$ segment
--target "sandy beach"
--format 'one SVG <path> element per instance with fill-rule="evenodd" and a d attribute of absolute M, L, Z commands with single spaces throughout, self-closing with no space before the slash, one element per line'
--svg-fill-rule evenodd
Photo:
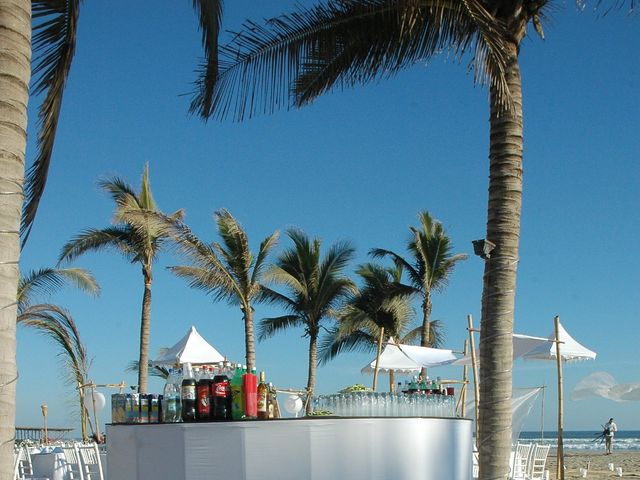
<path fill-rule="evenodd" d="M 598 479 L 619 478 L 615 470 L 613 472 L 608 469 L 608 464 L 613 463 L 615 468 L 622 467 L 622 478 L 640 478 L 640 452 L 614 452 L 615 453 L 605 456 L 603 452 L 565 453 L 565 480 L 571 480 L 583 478 L 580 473 L 581 468 L 588 468 L 587 478 Z M 550 473 L 550 479 L 556 479 L 556 456 L 550 454 L 548 458 L 547 467 Z"/>

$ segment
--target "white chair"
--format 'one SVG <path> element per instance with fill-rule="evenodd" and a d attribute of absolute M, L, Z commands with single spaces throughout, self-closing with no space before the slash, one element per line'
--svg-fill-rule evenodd
<path fill-rule="evenodd" d="M 550 445 L 540 445 L 536 444 L 532 454 L 530 462 L 528 475 L 528 479 L 533 480 L 544 480 L 544 472 L 548 454 L 550 449 Z"/>
<path fill-rule="evenodd" d="M 104 480 L 104 476 L 100 456 L 99 447 L 95 442 L 90 444 L 77 444 L 75 447 L 76 451 L 82 462 L 82 471 L 84 480 Z"/>
<path fill-rule="evenodd" d="M 525 479 L 528 472 L 530 458 L 533 447 L 532 443 L 517 443 L 512 455 L 510 467 L 510 480 L 521 479 Z"/>
<path fill-rule="evenodd" d="M 20 480 L 33 477 L 33 468 L 30 455 L 28 450 L 26 446 L 23 445 L 17 448 L 14 469 L 14 476 L 16 480 Z"/>
<path fill-rule="evenodd" d="M 72 445 L 65 445 L 61 447 L 63 451 L 66 464 L 66 475 L 69 480 L 85 480 L 82 469 L 80 461 L 80 457 L 76 449 L 76 444 Z"/>

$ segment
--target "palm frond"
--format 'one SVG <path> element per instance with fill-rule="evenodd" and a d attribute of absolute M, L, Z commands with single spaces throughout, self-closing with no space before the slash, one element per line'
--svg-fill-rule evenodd
<path fill-rule="evenodd" d="M 290 298 L 284 294 L 265 286 L 262 286 L 257 299 L 258 302 L 279 306 L 290 312 L 296 312 L 300 306 L 298 302 L 294 299 Z"/>
<path fill-rule="evenodd" d="M 114 177 L 107 179 L 102 179 L 98 181 L 98 186 L 103 190 L 108 193 L 111 198 L 115 202 L 117 207 L 116 211 L 122 209 L 140 209 L 141 207 L 138 201 L 137 195 L 133 187 L 120 177 Z"/>
<path fill-rule="evenodd" d="M 339 335 L 338 330 L 334 330 L 322 338 L 318 347 L 318 354 L 319 364 L 322 366 L 342 353 L 355 351 L 366 352 L 371 351 L 375 346 L 376 339 L 364 331 L 359 330 L 346 335 Z"/>
<path fill-rule="evenodd" d="M 86 354 L 86 350 L 80 339 L 78 330 L 70 314 L 56 305 L 40 304 L 29 307 L 17 317 L 17 323 L 36 330 L 52 340 L 62 349 L 59 354 L 65 368 L 64 370 L 68 384 L 85 383 L 88 374 L 89 362 Z"/>
<path fill-rule="evenodd" d="M 251 283 L 256 284 L 258 283 L 263 274 L 266 259 L 271 250 L 276 246 L 279 238 L 279 231 L 276 231 L 261 242 L 257 257 L 255 261 L 251 278 Z"/>
<path fill-rule="evenodd" d="M 286 315 L 284 316 L 261 319 L 258 328 L 258 340 L 261 341 L 271 337 L 277 333 L 290 328 L 304 326 L 304 320 L 298 315 Z"/>
<path fill-rule="evenodd" d="M 168 368 L 160 365 L 156 365 L 149 361 L 148 365 L 149 373 L 150 375 L 158 378 L 167 379 L 169 376 L 169 372 Z M 125 371 L 134 373 L 138 373 L 140 364 L 138 360 L 134 360 L 129 363 L 126 368 Z"/>
<path fill-rule="evenodd" d="M 94 229 L 87 229 L 71 239 L 69 242 L 64 245 L 59 256 L 58 265 L 63 262 L 69 262 L 81 255 L 89 251 L 98 251 L 109 248 L 112 248 L 121 253 L 126 257 L 130 259 L 134 258 L 136 253 L 132 245 L 133 236 L 131 228 L 126 225 L 120 226 L 108 227 L 102 230 Z"/>
<path fill-rule="evenodd" d="M 204 118 L 210 117 L 211 103 L 211 99 L 215 80 L 218 75 L 218 39 L 222 15 L 222 0 L 193 0 L 193 5 L 198 15 L 200 27 L 202 31 L 202 42 L 205 53 L 206 61 L 201 67 L 201 71 L 198 80 L 196 81 L 197 93 L 191 104 L 191 113 L 195 113 Z"/>
<path fill-rule="evenodd" d="M 39 108 L 38 119 L 37 152 L 35 160 L 26 172 L 24 192 L 25 200 L 21 222 L 21 235 L 23 245 L 29 236 L 47 180 L 62 101 L 64 89 L 75 51 L 78 18 L 80 0 L 59 1 L 43 0 L 32 0 L 32 10 L 34 22 L 32 42 L 33 48 L 33 96 L 45 94 L 45 97 Z"/>
<path fill-rule="evenodd" d="M 468 52 L 475 56 L 476 79 L 484 79 L 508 100 L 509 94 L 505 79 L 506 52 L 501 43 L 505 36 L 500 24 L 492 19 L 479 0 L 359 0 L 355 1 L 331 0 L 309 8 L 300 7 L 295 11 L 270 20 L 264 26 L 249 21 L 221 51 L 221 68 L 213 93 L 210 115 L 220 118 L 231 116 L 238 120 L 263 112 L 270 113 L 279 108 L 304 105 L 328 90 L 354 86 L 390 76 L 405 68 L 446 51 L 459 58 Z"/>
<path fill-rule="evenodd" d="M 21 311 L 29 305 L 34 295 L 49 295 L 64 287 L 66 283 L 70 283 L 77 288 L 92 295 L 99 295 L 100 288 L 95 278 L 91 273 L 83 269 L 79 268 L 56 269 L 52 268 L 42 268 L 42 269 L 31 271 L 25 276 L 20 278 L 18 290 L 18 310 Z"/>
<path fill-rule="evenodd" d="M 178 277 L 187 280 L 190 288 L 195 288 L 203 291 L 211 295 L 214 301 L 224 300 L 233 304 L 238 304 L 241 298 L 238 294 L 237 284 L 232 280 L 226 271 L 217 269 L 205 268 L 189 265 L 182 266 L 173 266 L 167 267 L 170 271 Z"/>

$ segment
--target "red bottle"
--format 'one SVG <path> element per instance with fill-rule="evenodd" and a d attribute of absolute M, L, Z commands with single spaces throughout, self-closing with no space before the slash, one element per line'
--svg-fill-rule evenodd
<path fill-rule="evenodd" d="M 244 403 L 245 413 L 245 418 L 257 418 L 257 376 L 251 373 L 247 373 L 243 375 L 243 389 L 245 404 Z"/>

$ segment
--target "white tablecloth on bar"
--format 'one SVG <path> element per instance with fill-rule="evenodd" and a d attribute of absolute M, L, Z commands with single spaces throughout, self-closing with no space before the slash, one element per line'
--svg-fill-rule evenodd
<path fill-rule="evenodd" d="M 360 480 L 470 480 L 472 470 L 472 422 L 466 419 L 444 418 L 314 418 L 289 420 L 153 425 L 107 425 L 109 480 L 154 480 L 158 479 L 189 480 L 211 479 L 218 475 L 226 480 L 332 480 L 339 479 Z"/>

